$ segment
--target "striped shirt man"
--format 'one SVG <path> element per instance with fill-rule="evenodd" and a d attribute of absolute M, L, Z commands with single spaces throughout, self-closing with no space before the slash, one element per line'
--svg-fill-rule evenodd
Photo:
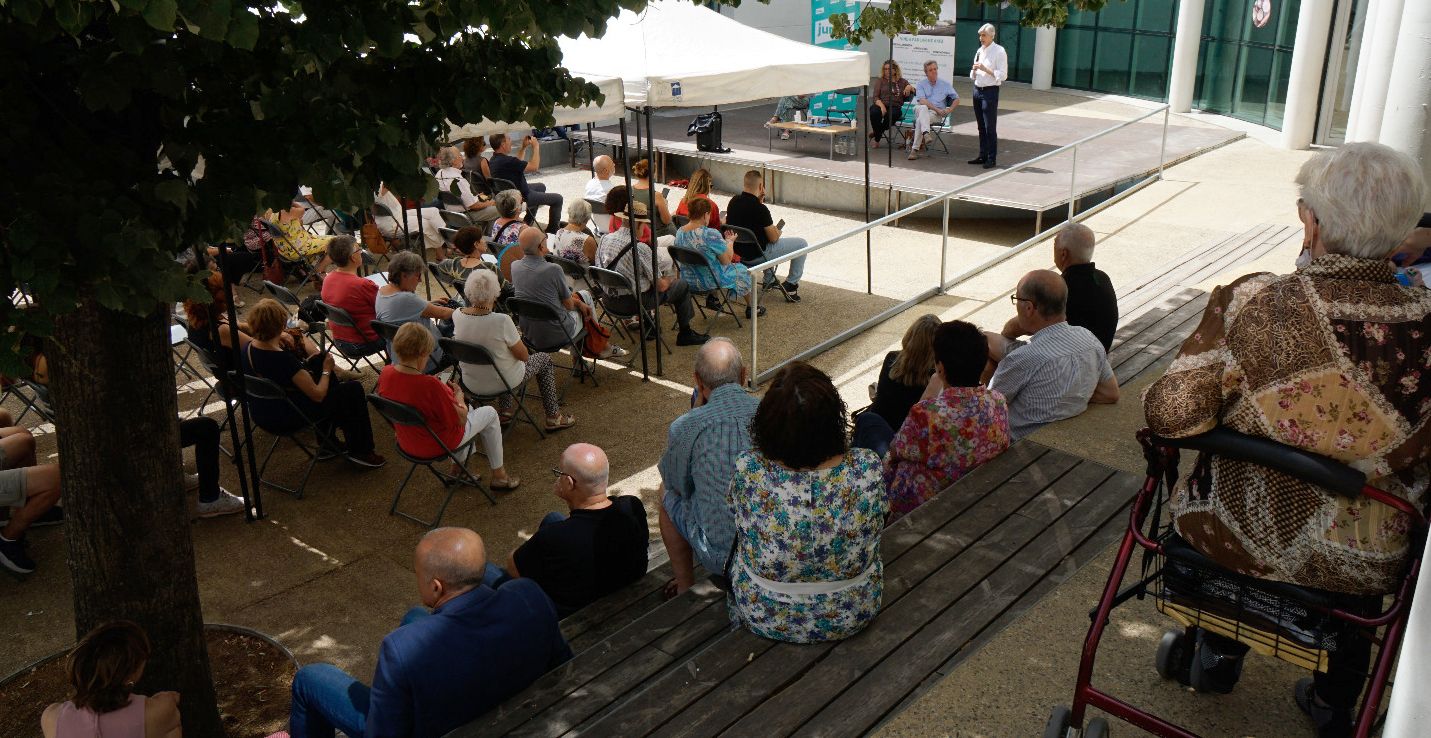
<path fill-rule="evenodd" d="M 1076 416 L 1086 409 L 1097 385 L 1114 376 L 1102 345 L 1090 331 L 1063 321 L 1046 326 L 1032 335 L 1027 342 L 1017 341 L 999 363 L 989 382 L 989 388 L 1003 394 L 1008 404 L 1008 417 L 1011 435 L 1014 440 L 1022 438 L 1047 423 Z"/>

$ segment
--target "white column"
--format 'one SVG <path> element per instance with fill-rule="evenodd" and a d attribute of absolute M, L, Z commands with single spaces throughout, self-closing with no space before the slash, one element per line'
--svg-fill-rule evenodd
<path fill-rule="evenodd" d="M 1052 27 L 1038 27 L 1036 30 L 1034 58 L 1032 76 L 1032 88 L 1038 90 L 1051 90 L 1054 69 L 1057 31 Z"/>
<path fill-rule="evenodd" d="M 1363 58 L 1358 61 L 1355 75 L 1351 82 L 1352 97 L 1348 106 L 1348 115 L 1344 141 L 1349 142 L 1357 141 L 1360 125 L 1359 117 L 1361 109 L 1366 103 L 1367 80 L 1370 73 L 1369 64 L 1364 62 L 1371 48 L 1379 12 L 1385 0 L 1368 0 L 1366 14 L 1363 20 L 1363 31 L 1359 48 L 1354 50 L 1362 54 Z"/>
<path fill-rule="evenodd" d="M 1380 142 L 1409 154 L 1420 162 L 1427 182 L 1431 182 L 1431 1 L 1414 0 L 1405 4 L 1400 23 L 1400 31 L 1396 41 L 1396 51 L 1389 78 L 1379 138 Z"/>
<path fill-rule="evenodd" d="M 1320 87 L 1322 81 L 1331 20 L 1334 4 L 1333 0 L 1303 0 L 1300 6 L 1284 111 L 1282 131 L 1282 146 L 1289 149 L 1304 149 L 1310 146 L 1314 135 Z"/>
<path fill-rule="evenodd" d="M 1203 24 L 1203 17 L 1206 0 L 1183 0 L 1180 4 L 1175 33 L 1173 54 L 1170 75 L 1168 99 L 1172 112 L 1187 112 L 1191 110 L 1196 82 L 1196 76 Z"/>
<path fill-rule="evenodd" d="M 1347 141 L 1377 141 L 1383 118 L 1392 66 L 1397 54 L 1398 36 L 1402 23 L 1404 0 L 1374 0 L 1375 17 L 1369 16 L 1362 46 L 1363 58 L 1357 74 L 1357 86 L 1354 90 L 1347 137 Z M 1425 0 L 1417 0 L 1413 5 L 1421 3 Z"/>

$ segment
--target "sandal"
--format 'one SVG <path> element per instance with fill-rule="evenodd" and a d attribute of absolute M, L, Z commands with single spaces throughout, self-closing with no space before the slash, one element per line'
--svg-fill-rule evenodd
<path fill-rule="evenodd" d="M 546 419 L 545 431 L 553 431 L 565 429 L 574 425 L 576 421 L 574 417 L 568 414 L 560 414 L 554 418 L 550 417 Z"/>
<path fill-rule="evenodd" d="M 493 480 L 487 486 L 493 491 L 509 491 L 517 489 L 521 482 L 520 478 L 514 477 L 509 477 L 503 480 Z"/>
<path fill-rule="evenodd" d="M 679 595 L 677 581 L 674 578 L 667 581 L 662 587 L 661 592 L 663 601 L 669 601 Z"/>

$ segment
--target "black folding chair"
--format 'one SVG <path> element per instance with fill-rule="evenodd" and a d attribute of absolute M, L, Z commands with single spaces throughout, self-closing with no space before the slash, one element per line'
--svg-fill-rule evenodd
<path fill-rule="evenodd" d="M 512 181 L 502 178 L 494 177 L 490 180 L 494 193 L 509 190 L 518 190 L 517 186 Z"/>
<path fill-rule="evenodd" d="M 315 288 L 319 286 L 317 266 L 320 262 L 311 259 L 302 253 L 295 242 L 281 228 L 271 221 L 260 219 L 260 222 L 268 232 L 274 243 L 274 250 L 287 276 L 302 275 L 298 287 L 311 280 L 314 284 Z M 280 243 L 286 245 L 291 252 L 297 255 L 296 259 L 285 255 L 284 249 L 279 246 Z"/>
<path fill-rule="evenodd" d="M 473 225 L 472 221 L 464 212 L 460 212 L 444 209 L 439 209 L 439 214 L 447 227 L 454 230 Z M 454 197 L 451 193 L 443 193 L 439 192 L 440 197 L 445 194 Z M 460 199 L 459 197 L 456 204 L 460 207 Z"/>
<path fill-rule="evenodd" d="M 209 390 L 199 405 L 200 410 L 207 405 L 210 398 L 216 394 L 229 407 L 237 409 L 241 408 L 231 384 L 231 373 L 226 370 L 216 356 L 203 347 L 187 338 L 192 354 L 209 373 L 213 379 L 209 382 Z M 221 432 L 228 426 L 230 418 L 226 411 L 220 425 Z M 232 456 L 232 452 L 224 446 L 221 439 L 219 449 L 227 455 Z"/>
<path fill-rule="evenodd" d="M 566 277 L 574 282 L 584 285 L 594 296 L 596 292 L 587 274 L 587 267 L 575 261 L 548 254 L 545 258 L 548 262 L 556 264 L 561 267 Z"/>
<path fill-rule="evenodd" d="M 533 351 L 554 354 L 562 350 L 568 350 L 572 356 L 573 365 L 568 367 L 582 383 L 588 375 L 592 378 L 594 386 L 599 386 L 595 373 L 595 360 L 588 365 L 584 352 L 585 326 L 580 326 L 574 335 L 567 325 L 563 314 L 549 304 L 511 296 L 506 302 L 507 307 L 514 316 L 532 321 L 553 323 L 561 327 L 563 333 L 566 337 L 564 341 L 548 346 L 534 344 L 527 336 L 522 337 L 525 344 Z"/>
<path fill-rule="evenodd" d="M 721 230 L 730 230 L 736 234 L 735 246 L 736 251 L 757 254 L 755 259 L 747 259 L 742 255 L 742 263 L 751 269 L 751 274 L 755 275 L 754 268 L 768 259 L 763 248 L 751 229 L 724 223 Z M 787 302 L 794 302 L 791 296 L 777 276 L 773 275 L 774 281 L 772 286 L 765 286 L 762 273 L 761 284 L 757 287 L 764 292 L 774 289 L 779 291 Z"/>
<path fill-rule="evenodd" d="M 373 203 L 374 216 L 392 218 L 395 223 L 395 237 L 388 239 L 391 249 L 420 251 L 422 247 L 421 234 L 414 231 L 409 231 L 405 219 L 405 212 L 395 214 L 386 206 L 381 203 Z"/>
<path fill-rule="evenodd" d="M 602 223 L 597 216 L 609 216 L 606 210 L 605 200 L 590 198 L 585 198 L 585 202 L 590 206 L 592 213 L 592 217 L 589 222 L 593 230 L 597 236 L 605 235 L 608 231 L 606 227 L 607 223 Z"/>
<path fill-rule="evenodd" d="M 323 428 L 323 419 L 309 416 L 296 404 L 291 396 L 272 380 L 248 374 L 232 373 L 242 385 L 245 394 L 250 400 L 283 403 L 298 422 L 289 426 L 269 427 L 257 422 L 258 427 L 275 437 L 258 470 L 259 483 L 285 492 L 299 499 L 303 499 L 307 481 L 318 461 L 337 457 L 339 445 L 331 430 Z M 296 487 L 287 486 L 263 477 L 267 466 L 281 441 L 286 438 L 301 449 L 309 460 Z M 313 433 L 313 446 L 309 445 L 303 438 L 309 433 Z"/>
<path fill-rule="evenodd" d="M 672 213 L 672 225 L 677 229 L 685 227 L 690 222 L 690 218 L 686 215 L 676 214 Z"/>
<path fill-rule="evenodd" d="M 263 285 L 265 290 L 278 301 L 293 310 L 296 315 L 303 305 L 295 293 L 283 286 L 264 280 Z M 306 322 L 307 326 L 306 335 L 314 337 L 320 349 L 326 347 L 326 322 L 322 321 Z"/>
<path fill-rule="evenodd" d="M 525 406 L 528 382 L 525 378 L 515 387 L 511 386 L 497 368 L 496 363 L 491 353 L 484 347 L 477 344 L 452 338 L 440 338 L 439 343 L 446 355 L 452 357 L 458 365 L 457 377 L 469 405 L 480 405 L 497 401 L 504 397 L 510 397 L 516 406 L 516 410 L 538 433 L 540 438 L 545 438 L 545 431 Z M 480 367 L 498 377 L 505 390 L 498 393 L 480 393 L 469 387 L 461 365 L 465 364 Z"/>
<path fill-rule="evenodd" d="M 456 275 L 451 273 L 438 262 L 427 262 L 427 268 L 432 280 L 438 284 L 445 296 L 450 299 L 462 299 L 463 282 Z"/>
<path fill-rule="evenodd" d="M 390 515 L 398 515 L 430 528 L 438 526 L 459 485 L 463 484 L 475 487 L 481 491 L 493 506 L 497 502 L 486 486 L 466 467 L 465 460 L 474 448 L 480 436 L 475 435 L 454 449 L 448 447 L 432 429 L 423 415 L 415 407 L 383 397 L 375 392 L 367 396 L 368 401 L 393 428 L 395 433 L 398 426 L 423 428 L 443 451 L 441 455 L 434 457 L 420 457 L 409 454 L 397 443 L 398 453 L 411 464 L 407 474 L 397 488 L 390 506 Z M 402 494 L 418 466 L 422 466 L 438 478 L 447 489 L 447 493 L 434 519 L 430 522 L 397 509 Z M 449 474 L 434 466 L 443 461 L 449 461 L 461 472 L 457 475 Z"/>
<path fill-rule="evenodd" d="M 708 275 L 710 283 L 716 286 L 712 289 L 699 292 L 692 288 L 690 293 L 697 296 L 714 296 L 719 303 L 715 310 L 716 314 L 728 314 L 734 319 L 738 329 L 741 325 L 738 315 L 731 304 L 729 290 L 720 286 L 719 271 L 703 253 L 682 246 L 672 246 L 669 250 L 673 260 L 694 271 L 703 271 Z M 703 317 L 707 318 L 708 326 L 712 319 L 707 315 L 701 300 L 694 300 Z M 687 281 L 688 286 L 693 284 Z"/>
<path fill-rule="evenodd" d="M 611 302 L 615 298 L 629 295 L 637 310 L 645 309 L 645 318 L 647 325 L 654 325 L 653 311 L 645 308 L 630 279 L 615 271 L 592 266 L 587 271 L 595 289 L 594 294 L 608 325 L 612 326 L 619 332 L 633 342 L 644 339 L 634 336 L 625 329 L 625 321 L 637 319 L 640 315 L 634 310 L 625 312 Z M 657 339 L 659 344 L 669 354 L 673 353 L 663 337 L 658 332 Z"/>
<path fill-rule="evenodd" d="M 337 353 L 347 361 L 353 371 L 360 371 L 359 361 L 364 362 L 376 372 L 380 373 L 382 367 L 375 364 L 370 358 L 375 355 L 379 355 L 385 364 L 389 363 L 385 347 L 362 354 L 351 353 L 343 344 L 332 340 L 330 335 L 330 342 L 333 348 L 337 349 Z M 331 324 L 359 330 L 350 313 L 342 309 L 319 300 L 317 304 L 323 310 Z"/>
<path fill-rule="evenodd" d="M 14 421 L 18 424 L 33 410 L 44 422 L 55 424 L 55 415 L 51 405 L 48 387 L 24 378 L 20 378 L 12 381 L 0 396 L 0 404 L 8 397 L 14 396 L 24 407 L 19 416 L 15 417 Z"/>
<path fill-rule="evenodd" d="M 439 211 L 443 218 L 444 222 L 451 223 L 452 221 L 448 220 L 448 216 L 457 216 L 467 221 L 465 214 L 460 211 L 465 211 L 466 207 L 459 193 L 442 190 L 438 190 L 438 202 L 442 206 Z M 453 185 L 455 188 L 456 182 L 454 179 Z M 457 210 L 452 210 L 448 208 L 454 208 Z M 466 224 L 470 224 L 470 220 Z"/>

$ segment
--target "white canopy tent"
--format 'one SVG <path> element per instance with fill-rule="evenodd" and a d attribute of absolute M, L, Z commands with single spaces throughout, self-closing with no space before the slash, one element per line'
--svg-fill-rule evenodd
<path fill-rule="evenodd" d="M 625 116 L 623 82 L 617 77 L 589 74 L 585 75 L 575 75 L 597 85 L 604 97 L 601 103 L 592 103 L 578 107 L 555 107 L 552 112 L 557 126 L 577 125 L 594 122 L 616 120 Z M 507 132 L 515 129 L 534 128 L 528 121 L 513 122 L 484 119 L 479 122 L 459 126 L 449 123 L 449 140 L 458 140 Z"/>
<path fill-rule="evenodd" d="M 750 27 L 687 0 L 653 0 L 641 14 L 625 10 L 608 24 L 605 35 L 597 40 L 586 36 L 559 39 L 564 67 L 583 77 L 612 76 L 623 79 L 628 107 L 706 107 L 865 85 L 869 82 L 868 59 L 864 52 L 830 49 L 797 42 Z"/>

